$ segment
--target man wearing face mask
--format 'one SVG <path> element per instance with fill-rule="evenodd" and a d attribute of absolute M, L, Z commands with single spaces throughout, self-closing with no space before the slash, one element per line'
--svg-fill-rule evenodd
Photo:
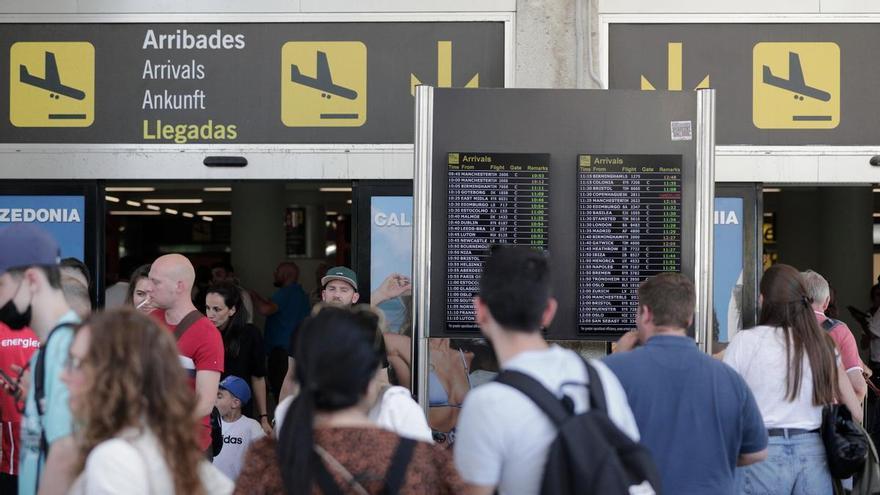
<path fill-rule="evenodd" d="M 33 225 L 17 224 L 0 231 L 0 320 L 15 331 L 29 325 L 41 343 L 41 349 L 34 353 L 28 364 L 32 384 L 27 392 L 21 436 L 19 495 L 32 495 L 38 493 L 65 493 L 70 484 L 71 463 L 75 458 L 75 446 L 71 435 L 73 424 L 68 402 L 69 391 L 60 378 L 73 337 L 73 327 L 80 322 L 65 300 L 58 267 L 59 246 L 47 232 Z"/>

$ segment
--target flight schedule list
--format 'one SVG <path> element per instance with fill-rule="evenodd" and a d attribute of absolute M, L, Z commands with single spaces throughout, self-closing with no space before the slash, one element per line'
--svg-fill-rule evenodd
<path fill-rule="evenodd" d="M 550 154 L 458 153 L 449 153 L 447 162 L 447 248 L 446 325 L 448 332 L 478 331 L 474 319 L 472 299 L 479 289 L 479 279 L 484 261 L 489 256 L 491 245 L 522 245 L 544 250 L 548 249 L 549 231 L 549 194 Z"/>
<path fill-rule="evenodd" d="M 682 256 L 682 168 L 680 155 L 580 155 L 578 159 L 577 185 L 578 207 L 578 276 L 577 281 L 578 329 L 581 334 L 619 333 L 635 328 L 635 315 L 638 308 L 638 286 L 644 279 L 661 272 L 680 272 Z"/>

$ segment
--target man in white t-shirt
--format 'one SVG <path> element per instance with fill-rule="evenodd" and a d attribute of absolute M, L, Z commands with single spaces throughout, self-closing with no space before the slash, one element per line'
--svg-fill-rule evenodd
<path fill-rule="evenodd" d="M 220 382 L 216 403 L 217 408 L 221 416 L 222 433 L 224 444 L 219 455 L 214 457 L 213 464 L 222 472 L 232 480 L 236 480 L 242 467 L 243 456 L 252 442 L 262 438 L 265 434 L 260 424 L 255 420 L 242 415 L 241 408 L 251 399 L 251 391 L 246 381 L 239 377 L 230 375 Z"/>
<path fill-rule="evenodd" d="M 558 305 L 550 292 L 550 272 L 547 258 L 539 252 L 521 247 L 495 247 L 485 265 L 480 279 L 479 294 L 474 300 L 476 321 L 485 336 L 491 341 L 503 369 L 513 369 L 530 375 L 559 397 L 568 396 L 579 414 L 588 408 L 588 376 L 582 360 L 575 352 L 550 345 L 544 340 L 540 330 L 551 323 Z M 497 490 L 501 494 L 529 495 L 538 493 L 550 444 L 556 438 L 557 430 L 549 418 L 527 397 L 511 387 L 495 382 L 491 382 L 472 390 L 466 397 L 458 422 L 454 447 L 455 466 L 467 485 L 469 494 L 491 494 Z M 620 429 L 635 441 L 639 440 L 638 428 L 619 381 L 602 362 L 591 361 L 601 378 L 609 417 Z"/>

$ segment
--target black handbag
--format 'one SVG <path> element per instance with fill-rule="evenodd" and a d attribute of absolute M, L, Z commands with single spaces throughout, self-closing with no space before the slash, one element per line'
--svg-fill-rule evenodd
<path fill-rule="evenodd" d="M 854 422 L 851 413 L 844 404 L 833 404 L 824 406 L 821 433 L 827 456 L 827 460 L 830 472 L 834 479 L 846 479 L 861 471 L 866 461 L 869 447 L 865 432 Z"/>

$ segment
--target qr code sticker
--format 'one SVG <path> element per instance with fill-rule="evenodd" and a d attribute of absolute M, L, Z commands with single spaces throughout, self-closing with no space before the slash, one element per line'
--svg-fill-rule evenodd
<path fill-rule="evenodd" d="M 693 139 L 692 126 L 692 121 L 672 121 L 670 125 L 671 129 L 671 141 L 688 141 Z"/>

